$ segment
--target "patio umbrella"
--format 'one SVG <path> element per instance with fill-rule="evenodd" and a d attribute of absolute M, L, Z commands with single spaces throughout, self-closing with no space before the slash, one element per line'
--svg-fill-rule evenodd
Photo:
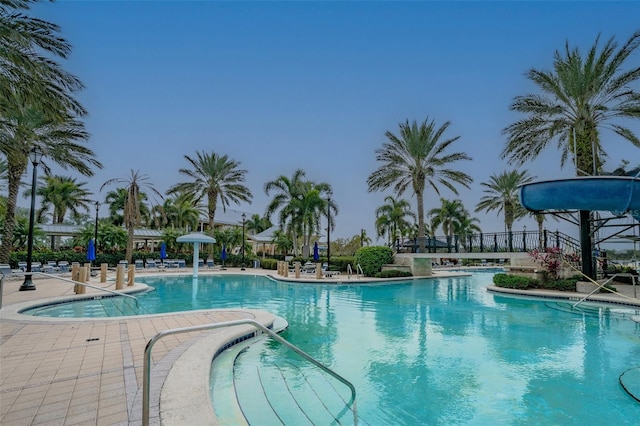
<path fill-rule="evenodd" d="M 217 241 L 213 237 L 200 233 L 191 233 L 189 234 L 180 236 L 175 240 L 178 242 L 189 242 L 193 243 L 194 247 L 193 256 L 193 278 L 197 281 L 198 272 L 198 268 L 199 250 L 200 244 L 205 243 L 214 243 Z"/>
<path fill-rule="evenodd" d="M 222 261 L 222 267 L 224 270 L 224 266 L 227 255 L 226 250 L 226 245 L 223 244 L 221 254 L 220 256 Z"/>
<path fill-rule="evenodd" d="M 314 244 L 313 251 L 313 258 L 316 263 L 319 259 L 319 252 L 317 240 Z"/>
<path fill-rule="evenodd" d="M 162 242 L 160 248 L 160 255 L 161 263 L 163 266 L 164 259 L 167 258 L 166 247 L 166 243 L 164 242 Z"/>
<path fill-rule="evenodd" d="M 87 251 L 87 260 L 91 262 L 95 260 L 96 258 L 95 244 L 93 239 L 90 239 L 88 244 Z"/>

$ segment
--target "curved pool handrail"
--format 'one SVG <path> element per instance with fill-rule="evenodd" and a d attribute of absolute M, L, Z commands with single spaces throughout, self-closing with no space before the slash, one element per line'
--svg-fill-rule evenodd
<path fill-rule="evenodd" d="M 142 425 L 149 426 L 150 394 L 151 362 L 151 352 L 153 347 L 157 341 L 166 336 L 181 333 L 206 330 L 241 325 L 252 325 L 300 355 L 304 358 L 349 387 L 351 394 L 351 398 L 347 405 L 353 406 L 354 424 L 357 426 L 357 419 L 356 390 L 354 385 L 346 379 L 299 348 L 286 340 L 273 331 L 262 324 L 252 319 L 243 319 L 217 323 L 213 323 L 172 329 L 161 331 L 148 341 L 144 351 L 143 374 L 143 402 Z"/>
<path fill-rule="evenodd" d="M 122 297 L 133 299 L 135 303 L 137 309 L 139 309 L 139 304 L 137 298 L 131 295 L 119 292 L 101 287 L 95 286 L 82 282 L 75 281 L 67 278 L 55 275 L 39 272 L 32 272 L 33 275 L 40 275 L 60 280 L 64 281 L 69 282 L 75 285 L 81 285 L 90 288 L 107 292 L 113 294 L 117 296 L 124 296 Z"/>

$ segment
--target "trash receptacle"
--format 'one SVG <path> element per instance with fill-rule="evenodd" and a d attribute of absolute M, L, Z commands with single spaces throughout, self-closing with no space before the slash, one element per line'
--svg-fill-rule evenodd
<path fill-rule="evenodd" d="M 258 260 L 254 260 L 253 263 L 253 267 L 256 269 L 260 267 L 260 261 Z"/>

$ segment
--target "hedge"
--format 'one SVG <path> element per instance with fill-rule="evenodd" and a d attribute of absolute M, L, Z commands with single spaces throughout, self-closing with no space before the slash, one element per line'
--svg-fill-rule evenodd
<path fill-rule="evenodd" d="M 374 277 L 377 273 L 381 272 L 382 266 L 386 264 L 391 264 L 393 261 L 393 251 L 391 248 L 384 246 L 372 246 L 368 247 L 363 247 L 357 250 L 354 261 L 356 265 L 360 265 L 365 276 L 370 277 Z"/>

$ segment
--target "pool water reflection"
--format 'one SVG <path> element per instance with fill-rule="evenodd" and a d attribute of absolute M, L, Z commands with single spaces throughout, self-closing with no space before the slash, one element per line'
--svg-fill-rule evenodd
<path fill-rule="evenodd" d="M 485 286 L 490 283 L 493 272 L 477 272 L 471 277 L 409 281 L 390 285 L 313 285 L 276 282 L 260 276 L 201 276 L 195 289 L 191 277 L 139 278 L 156 289 L 140 297 L 141 314 L 212 308 L 260 308 L 286 318 L 291 327 L 282 336 L 353 382 L 358 392 L 358 410 L 363 421 L 370 424 L 637 424 L 640 414 L 640 404 L 624 392 L 618 381 L 619 375 L 631 368 L 640 366 L 640 325 L 629 318 L 640 313 L 637 309 L 586 304 L 573 311 L 570 303 L 507 297 L 486 292 Z M 39 315 L 74 316 L 62 305 L 39 311 Z M 97 305 L 119 302 L 104 300 L 83 302 L 84 308 L 75 307 L 75 315 L 82 309 L 97 311 Z M 265 357 L 289 355 L 273 345 L 264 345 Z"/>

